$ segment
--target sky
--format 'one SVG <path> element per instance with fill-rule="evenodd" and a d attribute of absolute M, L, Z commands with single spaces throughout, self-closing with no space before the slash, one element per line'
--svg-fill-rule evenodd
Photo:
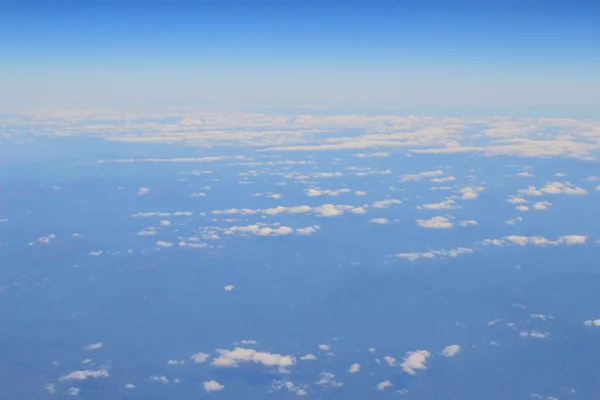
<path fill-rule="evenodd" d="M 403 111 L 422 114 L 572 116 L 597 118 L 600 101 L 600 50 L 597 44 L 600 40 L 600 5 L 594 1 L 474 1 L 468 0 L 446 1 L 423 0 L 389 1 L 248 1 L 95 1 L 4 1 L 0 18 L 0 106 L 3 111 L 41 108 L 72 107 L 133 108 L 192 106 L 207 104 L 257 106 L 393 107 Z"/>

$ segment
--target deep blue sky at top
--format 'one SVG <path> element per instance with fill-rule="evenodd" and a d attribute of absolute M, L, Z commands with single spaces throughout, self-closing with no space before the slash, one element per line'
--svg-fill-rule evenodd
<path fill-rule="evenodd" d="M 600 79 L 600 2 L 592 0 L 505 0 L 303 1 L 225 1 L 129 1 L 23 1 L 3 1 L 0 14 L 0 67 L 4 72 L 0 80 L 0 105 L 48 106 L 48 102 L 110 105 L 115 98 L 134 103 L 149 99 L 165 103 L 204 101 L 317 103 L 343 101 L 395 104 L 487 104 L 491 106 L 538 105 L 593 108 L 599 105 Z"/>

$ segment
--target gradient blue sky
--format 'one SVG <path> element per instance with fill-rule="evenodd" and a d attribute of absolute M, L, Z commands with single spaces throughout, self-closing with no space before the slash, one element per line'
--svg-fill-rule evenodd
<path fill-rule="evenodd" d="M 3 1 L 0 14 L 0 111 L 20 108 L 170 106 L 215 103 L 255 105 L 321 104 L 339 106 L 392 106 L 423 113 L 505 113 L 568 116 L 573 114 L 600 117 L 600 2 L 591 0 L 451 1 L 421 0 L 391 1 L 76 1 L 23 1 Z"/>

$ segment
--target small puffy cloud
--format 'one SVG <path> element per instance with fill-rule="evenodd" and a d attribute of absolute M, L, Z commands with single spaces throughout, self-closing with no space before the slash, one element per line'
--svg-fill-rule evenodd
<path fill-rule="evenodd" d="M 100 369 L 98 370 L 86 370 L 74 371 L 66 375 L 59 378 L 59 381 L 72 380 L 84 380 L 88 378 L 108 377 L 110 375 L 106 369 Z"/>
<path fill-rule="evenodd" d="M 204 388 L 206 392 L 220 391 L 224 389 L 225 387 L 221 384 L 214 380 L 210 380 L 212 381 L 205 381 L 203 384 Z"/>
<path fill-rule="evenodd" d="M 529 202 L 525 199 L 521 197 L 512 195 L 513 196 L 509 196 L 506 201 L 512 204 L 521 204 Z"/>
<path fill-rule="evenodd" d="M 526 178 L 533 177 L 534 177 L 534 175 L 527 171 L 523 171 L 525 172 L 520 172 L 515 175 L 518 177 Z"/>
<path fill-rule="evenodd" d="M 432 259 L 438 257 L 450 257 L 454 258 L 462 254 L 473 253 L 473 250 L 468 248 L 459 247 L 459 248 L 447 250 L 432 250 L 425 252 L 397 253 L 399 254 L 394 255 L 399 258 L 408 260 L 413 261 L 422 258 Z"/>
<path fill-rule="evenodd" d="M 330 351 L 330 346 L 328 345 L 322 344 L 317 347 L 322 351 L 325 351 L 326 352 Z"/>
<path fill-rule="evenodd" d="M 133 384 L 129 383 L 124 386 L 127 389 L 135 389 L 135 385 Z"/>
<path fill-rule="evenodd" d="M 312 226 L 301 228 L 296 229 L 296 233 L 300 235 L 309 235 L 316 232 L 320 227 L 317 225 L 313 226 Z"/>
<path fill-rule="evenodd" d="M 320 385 L 327 385 L 332 387 L 336 387 L 338 388 L 343 386 L 343 382 L 338 382 L 334 380 L 335 376 L 334 374 L 327 372 L 322 372 L 319 374 L 320 378 L 315 384 Z"/>
<path fill-rule="evenodd" d="M 172 225 L 171 221 L 167 220 L 162 220 L 161 222 L 160 220 L 160 225 L 163 226 L 170 226 Z"/>
<path fill-rule="evenodd" d="M 431 355 L 429 351 L 425 350 L 416 350 L 407 352 L 400 366 L 401 366 L 402 370 L 408 374 L 412 375 L 416 374 L 416 370 L 425 370 L 427 367 L 426 362 L 428 357 Z"/>
<path fill-rule="evenodd" d="M 553 204 L 547 201 L 540 201 L 542 202 L 537 202 L 533 204 L 533 209 L 536 210 L 545 210 L 551 206 Z"/>
<path fill-rule="evenodd" d="M 393 367 L 395 364 L 397 360 L 393 357 L 389 356 L 385 356 L 384 359 L 388 365 L 388 366 Z"/>
<path fill-rule="evenodd" d="M 218 350 L 220 357 L 213 359 L 212 365 L 223 367 L 236 367 L 239 363 L 246 362 L 251 362 L 260 363 L 266 366 L 276 366 L 283 368 L 290 366 L 295 365 L 295 359 L 290 355 L 273 354 L 266 352 L 262 352 L 252 349 L 238 348 L 230 351 L 226 350 Z"/>
<path fill-rule="evenodd" d="M 171 242 L 161 241 L 157 241 L 156 244 L 157 246 L 165 248 L 171 247 L 174 244 Z"/>
<path fill-rule="evenodd" d="M 478 198 L 479 194 L 479 192 L 483 191 L 485 189 L 482 187 L 467 187 L 459 189 L 459 192 L 461 196 L 461 199 L 466 200 L 473 200 Z"/>
<path fill-rule="evenodd" d="M 449 345 L 442 350 L 442 355 L 446 357 L 452 357 L 458 354 L 460 350 L 460 346 L 458 345 Z"/>
<path fill-rule="evenodd" d="M 374 218 L 368 221 L 369 223 L 382 224 L 389 224 L 390 222 L 390 220 L 386 218 Z"/>
<path fill-rule="evenodd" d="M 48 393 L 52 394 L 56 393 L 56 388 L 54 383 L 50 383 L 45 385 L 44 386 L 44 391 L 45 389 Z"/>
<path fill-rule="evenodd" d="M 366 212 L 366 210 L 362 207 L 355 207 L 350 210 L 351 213 L 356 214 L 365 214 Z"/>
<path fill-rule="evenodd" d="M 360 196 L 366 196 L 367 194 L 367 192 L 363 191 L 355 191 L 355 195 Z"/>
<path fill-rule="evenodd" d="M 211 355 L 201 352 L 200 352 L 193 354 L 190 358 L 196 363 L 203 363 L 207 361 L 210 356 Z"/>
<path fill-rule="evenodd" d="M 332 204 L 325 204 L 321 206 L 314 209 L 314 213 L 315 212 L 319 215 L 325 217 L 332 217 L 339 216 L 343 214 L 343 210 L 338 207 L 337 207 Z"/>
<path fill-rule="evenodd" d="M 168 378 L 167 378 L 164 376 L 151 376 L 149 379 L 154 381 L 164 383 L 164 384 L 168 384 L 169 382 Z"/>
<path fill-rule="evenodd" d="M 84 347 L 84 350 L 88 351 L 93 350 L 97 350 L 101 348 L 103 344 L 101 343 L 103 342 L 96 342 L 98 343 L 93 343 L 88 345 Z"/>
<path fill-rule="evenodd" d="M 430 219 L 417 219 L 417 225 L 423 228 L 436 229 L 447 229 L 452 228 L 453 224 L 447 217 L 437 216 Z"/>
<path fill-rule="evenodd" d="M 451 199 L 448 199 L 438 203 L 434 203 L 426 204 L 421 206 L 417 206 L 418 209 L 439 210 L 442 209 L 455 209 L 459 207 L 455 204 L 455 201 Z"/>
<path fill-rule="evenodd" d="M 80 388 L 72 387 L 67 390 L 66 394 L 72 396 L 78 396 L 81 390 Z"/>
<path fill-rule="evenodd" d="M 557 245 L 563 244 L 568 245 L 572 245 L 585 244 L 587 240 L 587 237 L 582 235 L 564 235 L 555 240 L 551 240 L 540 236 L 526 236 L 513 235 L 498 239 L 485 239 L 482 244 L 500 246 L 506 244 L 510 244 L 522 246 L 529 245 L 529 244 L 538 246 Z"/>
<path fill-rule="evenodd" d="M 348 370 L 349 373 L 356 373 L 360 371 L 360 364 L 356 363 L 353 363 Z"/>
<path fill-rule="evenodd" d="M 587 327 L 600 327 L 600 319 L 595 319 L 597 320 L 590 320 L 584 321 L 584 325 Z"/>
<path fill-rule="evenodd" d="M 139 188 L 137 194 L 140 195 L 145 195 L 149 193 L 150 189 L 149 188 L 141 187 L 143 188 Z"/>
<path fill-rule="evenodd" d="M 520 194 L 532 196 L 540 196 L 543 194 L 556 194 L 579 195 L 584 195 L 588 193 L 585 189 L 576 186 L 569 182 L 561 183 L 563 182 L 547 182 L 543 188 L 538 189 L 534 186 L 530 186 L 526 189 L 519 190 Z"/>
<path fill-rule="evenodd" d="M 529 211 L 529 207 L 524 205 L 519 205 L 515 207 L 517 211 L 524 212 L 525 212 Z"/>
<path fill-rule="evenodd" d="M 534 330 L 530 332 L 525 331 L 519 332 L 519 336 L 524 338 L 531 337 L 529 338 L 544 339 L 550 337 L 550 333 L 545 332 L 541 332 Z"/>
<path fill-rule="evenodd" d="M 89 255 L 94 256 L 99 256 L 104 252 L 101 250 L 97 250 L 99 251 L 91 251 L 90 250 Z"/>
<path fill-rule="evenodd" d="M 436 177 L 444 174 L 445 173 L 441 170 L 436 170 L 432 171 L 427 171 L 415 174 L 406 174 L 402 176 L 401 182 L 413 181 L 417 181 L 420 180 L 425 177 L 428 178 Z"/>
<path fill-rule="evenodd" d="M 385 199 L 387 200 L 375 201 L 372 205 L 372 207 L 377 208 L 387 208 L 391 205 L 395 204 L 399 204 L 403 203 L 399 200 L 397 199 Z"/>
<path fill-rule="evenodd" d="M 40 243 L 49 244 L 52 239 L 56 238 L 56 235 L 52 234 L 49 235 L 44 237 L 37 238 Z"/>
<path fill-rule="evenodd" d="M 377 384 L 376 389 L 380 391 L 382 391 L 386 389 L 387 388 L 392 386 L 392 384 L 390 381 L 386 380 L 386 381 L 381 382 Z"/>
<path fill-rule="evenodd" d="M 170 359 L 167 361 L 167 365 L 180 365 L 185 364 L 185 361 L 183 360 Z"/>
<path fill-rule="evenodd" d="M 190 194 L 189 197 L 194 198 L 206 197 L 207 196 L 206 193 L 200 192 L 197 192 Z"/>
<path fill-rule="evenodd" d="M 234 289 L 234 285 L 226 285 L 225 287 L 224 285 L 224 290 L 228 292 L 232 291 Z"/>
<path fill-rule="evenodd" d="M 474 226 L 478 225 L 477 221 L 473 220 L 462 220 L 464 221 L 460 221 L 459 225 L 462 227 Z"/>
<path fill-rule="evenodd" d="M 318 358 L 314 355 L 309 353 L 310 354 L 303 355 L 305 356 L 300 357 L 300 360 L 306 361 L 311 360 L 315 360 Z"/>

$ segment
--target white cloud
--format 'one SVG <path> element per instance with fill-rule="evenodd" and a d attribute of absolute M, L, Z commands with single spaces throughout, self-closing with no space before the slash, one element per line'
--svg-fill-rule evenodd
<path fill-rule="evenodd" d="M 368 221 L 369 223 L 382 224 L 389 224 L 390 222 L 390 220 L 386 218 L 374 218 Z"/>
<path fill-rule="evenodd" d="M 180 365 L 185 364 L 185 361 L 183 360 L 170 359 L 167 361 L 167 365 Z"/>
<path fill-rule="evenodd" d="M 328 345 L 322 344 L 318 346 L 319 350 L 327 352 L 331 351 L 330 350 L 330 346 Z"/>
<path fill-rule="evenodd" d="M 452 357 L 458 354 L 460 350 L 460 346 L 458 345 L 449 345 L 442 350 L 442 355 L 446 357 Z"/>
<path fill-rule="evenodd" d="M 384 359 L 388 365 L 388 366 L 393 367 L 395 365 L 396 361 L 397 360 L 393 357 L 389 356 L 383 356 Z"/>
<path fill-rule="evenodd" d="M 327 385 L 332 387 L 336 387 L 338 388 L 343 386 L 343 382 L 338 382 L 334 380 L 335 376 L 334 374 L 327 372 L 322 372 L 319 374 L 320 378 L 319 381 L 315 382 L 315 384 L 320 385 Z"/>
<path fill-rule="evenodd" d="M 306 194 L 307 196 L 311 197 L 315 197 L 324 195 L 333 196 L 337 196 L 344 193 L 350 193 L 351 189 L 346 188 L 335 190 L 320 190 L 312 188 L 311 189 L 307 189 Z"/>
<path fill-rule="evenodd" d="M 251 362 L 260 363 L 266 366 L 276 366 L 283 368 L 295 365 L 295 359 L 290 355 L 273 354 L 266 352 L 261 352 L 253 349 L 237 348 L 232 350 L 218 350 L 220 357 L 213 359 L 212 364 L 216 366 L 227 367 L 236 367 L 239 363 L 246 362 Z"/>
<path fill-rule="evenodd" d="M 437 216 L 430 219 L 417 219 L 417 223 L 420 227 L 424 228 L 439 229 L 447 229 L 452 228 L 453 224 L 447 217 Z"/>
<path fill-rule="evenodd" d="M 306 361 L 307 360 L 315 360 L 318 358 L 314 355 L 309 353 L 310 354 L 303 355 L 305 356 L 300 357 L 300 360 Z"/>
<path fill-rule="evenodd" d="M 173 244 L 174 243 L 163 241 L 157 241 L 156 244 L 157 246 L 167 248 L 172 246 Z"/>
<path fill-rule="evenodd" d="M 224 290 L 229 292 L 233 290 L 234 289 L 234 285 L 226 285 L 225 287 L 224 285 Z"/>
<path fill-rule="evenodd" d="M 389 387 L 393 386 L 391 382 L 387 380 L 382 382 L 381 382 L 377 384 L 376 389 L 380 391 L 382 391 Z"/>
<path fill-rule="evenodd" d="M 50 383 L 45 385 L 44 386 L 44 391 L 45 389 L 48 393 L 52 394 L 56 393 L 56 388 L 54 383 Z"/>
<path fill-rule="evenodd" d="M 93 343 L 88 345 L 84 347 L 84 350 L 88 351 L 92 350 L 96 350 L 101 348 L 103 344 L 101 343 L 103 342 L 96 342 L 98 343 Z"/>
<path fill-rule="evenodd" d="M 356 373 L 360 371 L 360 364 L 356 363 L 355 363 L 351 365 L 348 371 L 350 373 Z"/>
<path fill-rule="evenodd" d="M 205 194 L 207 193 L 199 192 L 195 192 L 197 193 L 193 193 L 189 195 L 189 197 L 194 198 L 199 198 L 208 196 Z"/>
<path fill-rule="evenodd" d="M 521 177 L 525 178 L 534 177 L 534 175 L 527 171 L 523 171 L 525 172 L 520 172 L 516 174 L 517 177 Z"/>
<path fill-rule="evenodd" d="M 536 210 L 545 210 L 551 206 L 553 204 L 547 201 L 540 201 L 542 202 L 537 202 L 533 204 L 533 209 Z"/>
<path fill-rule="evenodd" d="M 89 252 L 89 255 L 94 256 L 99 256 L 104 252 L 101 250 L 97 250 L 99 251 L 93 251 Z"/>
<path fill-rule="evenodd" d="M 310 226 L 296 229 L 296 233 L 300 235 L 309 235 L 316 232 L 318 228 L 319 230 L 321 226 L 315 225 L 314 226 Z"/>
<path fill-rule="evenodd" d="M 214 380 L 210 380 L 212 381 L 205 381 L 203 384 L 204 388 L 206 392 L 220 391 L 224 389 L 225 387 L 221 384 Z"/>
<path fill-rule="evenodd" d="M 524 195 L 535 196 L 540 196 L 543 194 L 556 194 L 579 195 L 583 195 L 589 193 L 585 189 L 576 186 L 569 182 L 561 183 L 563 182 L 547 182 L 543 188 L 538 189 L 534 186 L 530 186 L 526 189 L 519 190 L 519 194 L 520 193 Z"/>
<path fill-rule="evenodd" d="M 461 194 L 461 199 L 466 200 L 473 200 L 478 198 L 479 194 L 479 192 L 483 191 L 485 189 L 482 187 L 467 187 L 459 189 L 459 193 Z"/>
<path fill-rule="evenodd" d="M 143 188 L 139 188 L 137 194 L 140 195 L 145 195 L 149 193 L 150 189 L 149 188 L 141 187 Z"/>
<path fill-rule="evenodd" d="M 459 248 L 447 250 L 432 250 L 425 252 L 397 253 L 395 256 L 402 259 L 405 259 L 410 261 L 414 261 L 420 258 L 424 258 L 431 259 L 438 257 L 449 257 L 453 258 L 459 255 L 464 254 L 473 253 L 473 250 L 468 248 L 459 247 Z"/>
<path fill-rule="evenodd" d="M 385 199 L 387 200 L 375 201 L 372 205 L 372 207 L 377 208 L 388 208 L 390 205 L 395 204 L 399 204 L 403 203 L 399 200 L 397 199 Z"/>
<path fill-rule="evenodd" d="M 416 181 L 420 180 L 425 177 L 429 178 L 431 177 L 435 177 L 441 175 L 443 175 L 444 172 L 441 170 L 435 170 L 433 171 L 427 171 L 415 174 L 406 174 L 402 176 L 401 182 L 412 181 Z"/>
<path fill-rule="evenodd" d="M 527 203 L 528 201 L 522 197 L 511 195 L 506 201 L 513 204 L 518 204 Z"/>
<path fill-rule="evenodd" d="M 426 362 L 428 357 L 431 355 L 429 351 L 425 350 L 408 351 L 405 356 L 401 365 L 400 365 L 403 371 L 411 375 L 416 374 L 417 370 L 423 370 L 427 368 Z"/>
<path fill-rule="evenodd" d="M 207 361 L 210 356 L 211 355 L 201 352 L 200 352 L 193 354 L 190 358 L 196 363 L 203 363 Z"/>
<path fill-rule="evenodd" d="M 67 390 L 66 394 L 72 396 L 78 396 L 81 390 L 80 388 L 72 387 Z"/>
<path fill-rule="evenodd" d="M 98 370 L 86 370 L 74 371 L 66 375 L 59 378 L 59 381 L 72 380 L 84 380 L 88 378 L 108 377 L 110 375 L 106 369 L 100 369 Z"/>
<path fill-rule="evenodd" d="M 549 337 L 550 333 L 545 332 L 541 332 L 534 330 L 530 332 L 525 331 L 519 332 L 519 336 L 525 338 L 527 337 L 539 339 L 544 339 Z"/>
<path fill-rule="evenodd" d="M 49 235 L 44 237 L 37 238 L 40 243 L 49 244 L 52 239 L 56 238 L 56 235 L 52 234 Z"/>
<path fill-rule="evenodd" d="M 355 191 L 355 195 L 360 196 L 366 196 L 367 194 L 367 192 L 363 191 Z"/>
<path fill-rule="evenodd" d="M 582 235 L 564 235 L 555 240 L 551 240 L 540 236 L 526 236 L 512 235 L 499 239 L 486 239 L 482 242 L 483 244 L 499 246 L 501 245 L 508 244 L 523 246 L 530 244 L 540 246 L 565 244 L 570 245 L 585 244 L 587 240 L 587 237 Z"/>
<path fill-rule="evenodd" d="M 127 389 L 135 389 L 135 385 L 133 384 L 129 383 L 124 386 Z"/>
<path fill-rule="evenodd" d="M 515 207 L 517 211 L 524 212 L 525 212 L 529 211 L 529 207 L 527 206 L 521 205 L 519 205 Z"/>
<path fill-rule="evenodd" d="M 149 379 L 153 381 L 160 382 L 166 384 L 170 383 L 169 382 L 168 378 L 165 377 L 167 376 L 151 376 Z"/>
<path fill-rule="evenodd" d="M 455 201 L 451 199 L 448 199 L 438 203 L 434 203 L 426 204 L 421 206 L 417 206 L 418 209 L 439 210 L 442 209 L 455 209 L 459 207 L 455 204 Z"/>
<path fill-rule="evenodd" d="M 459 225 L 462 227 L 474 226 L 478 225 L 477 221 L 473 220 L 462 220 L 464 221 L 460 221 Z"/>
<path fill-rule="evenodd" d="M 354 214 L 365 214 L 366 212 L 366 210 L 362 207 L 351 208 L 350 212 Z"/>
<path fill-rule="evenodd" d="M 597 320 L 588 320 L 584 321 L 584 325 L 587 327 L 600 327 L 600 319 L 595 319 Z"/>

